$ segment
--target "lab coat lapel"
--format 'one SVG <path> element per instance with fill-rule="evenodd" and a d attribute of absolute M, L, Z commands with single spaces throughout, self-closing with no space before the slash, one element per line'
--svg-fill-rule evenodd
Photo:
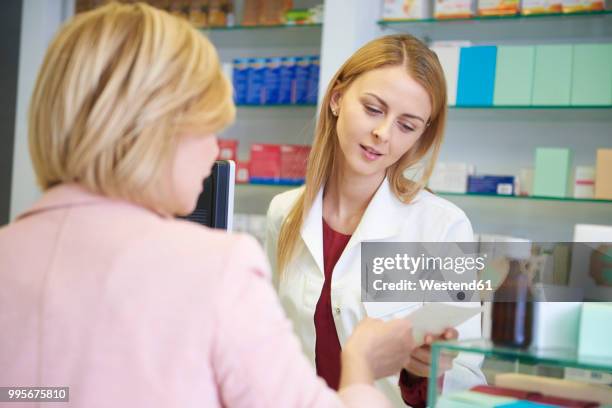
<path fill-rule="evenodd" d="M 387 178 L 385 178 L 369 204 L 351 240 L 355 245 L 364 241 L 386 239 L 394 236 L 398 234 L 401 226 L 400 213 L 401 208 L 404 204 L 398 200 L 392 191 Z"/>
<path fill-rule="evenodd" d="M 301 230 L 301 236 L 306 246 L 312 255 L 319 270 L 322 276 L 324 276 L 323 261 L 323 239 L 322 216 L 322 202 L 323 188 L 321 188 L 318 193 L 308 214 L 305 218 Z"/>
<path fill-rule="evenodd" d="M 385 178 L 366 209 L 359 224 L 337 263 L 333 275 L 334 279 L 340 279 L 351 267 L 351 263 L 360 258 L 360 244 L 365 241 L 369 241 L 387 239 L 399 236 L 401 228 L 401 222 L 400 218 L 402 202 L 398 200 L 392 191 L 387 179 Z"/>

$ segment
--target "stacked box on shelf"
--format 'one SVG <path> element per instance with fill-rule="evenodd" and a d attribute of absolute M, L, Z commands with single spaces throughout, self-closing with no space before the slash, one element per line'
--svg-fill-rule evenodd
<path fill-rule="evenodd" d="M 595 183 L 595 198 L 612 200 L 612 149 L 602 149 L 597 149 L 596 158 Z"/>
<path fill-rule="evenodd" d="M 535 196 L 552 197 L 567 197 L 572 158 L 572 153 L 570 149 L 564 148 L 537 148 L 535 155 L 534 186 L 533 191 Z"/>
<path fill-rule="evenodd" d="M 573 47 L 570 45 L 537 45 L 535 52 L 535 63 L 532 101 L 532 105 L 541 106 L 562 106 L 570 104 L 572 69 L 572 59 Z"/>
<path fill-rule="evenodd" d="M 571 105 L 612 105 L 612 44 L 608 43 L 606 44 L 577 44 L 573 46 L 573 62 L 572 77 L 571 100 Z"/>
<path fill-rule="evenodd" d="M 309 71 L 306 101 L 304 101 L 308 104 L 315 104 L 317 103 L 319 83 L 320 61 L 319 56 L 311 56 L 310 59 Z"/>
<path fill-rule="evenodd" d="M 318 94 L 319 56 L 305 56 L 303 57 L 280 57 L 237 59 L 233 61 L 232 79 L 235 91 L 235 102 L 239 105 L 316 104 Z"/>
<path fill-rule="evenodd" d="M 282 66 L 282 57 L 273 57 L 271 58 L 266 58 L 266 68 L 264 75 L 264 90 L 265 94 L 264 99 L 266 104 L 271 105 L 278 104 L 280 99 L 280 74 Z"/>
<path fill-rule="evenodd" d="M 475 46 L 461 48 L 459 71 L 457 97 L 457 106 L 491 106 L 493 102 L 493 94 L 495 82 L 495 78 L 497 46 Z"/>
<path fill-rule="evenodd" d="M 494 97 L 494 105 L 509 106 L 527 106 L 531 103 L 533 83 L 533 67 L 535 55 L 535 47 L 531 46 L 499 46 L 497 52 Z"/>
<path fill-rule="evenodd" d="M 444 72 L 447 88 L 447 102 L 450 107 L 456 105 L 457 97 L 457 90 L 460 56 L 460 47 L 452 45 L 444 46 L 435 46 L 431 48 L 437 55 Z"/>
<path fill-rule="evenodd" d="M 280 182 L 283 184 L 302 184 L 305 178 L 307 162 L 310 151 L 310 146 L 306 145 L 281 145 L 281 151 Z"/>
<path fill-rule="evenodd" d="M 281 161 L 281 152 L 280 145 L 255 143 L 251 145 L 249 168 L 249 179 L 251 183 L 271 184 L 278 183 L 280 179 Z"/>
<path fill-rule="evenodd" d="M 266 68 L 266 60 L 263 58 L 253 58 L 249 60 L 249 68 L 247 84 L 247 91 L 246 104 L 251 105 L 262 105 L 265 101 L 265 90 L 264 83 Z"/>

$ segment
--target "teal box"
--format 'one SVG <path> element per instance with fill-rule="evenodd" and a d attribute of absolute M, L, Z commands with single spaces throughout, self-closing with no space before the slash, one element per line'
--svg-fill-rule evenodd
<path fill-rule="evenodd" d="M 572 153 L 570 149 L 564 148 L 536 148 L 535 157 L 533 192 L 533 196 L 554 197 L 567 197 L 571 171 Z"/>
<path fill-rule="evenodd" d="M 531 104 L 532 96 L 534 73 L 535 51 L 535 47 L 531 46 L 499 46 L 497 52 L 496 72 L 495 77 L 494 100 L 493 104 L 500 106 L 527 106 Z"/>
<path fill-rule="evenodd" d="M 612 359 L 612 348 L 610 344 L 612 337 L 612 303 L 606 302 L 592 302 L 583 304 L 580 326 L 578 353 L 580 357 L 586 357 L 606 359 Z"/>
<path fill-rule="evenodd" d="M 436 405 L 436 408 L 471 408 L 475 407 L 484 408 L 493 408 L 505 404 L 512 403 L 518 401 L 516 398 L 502 396 L 498 396 L 476 392 L 470 391 L 464 391 L 446 395 L 439 398 Z"/>
<path fill-rule="evenodd" d="M 565 106 L 570 104 L 572 72 L 572 61 L 573 49 L 572 45 L 542 45 L 536 47 L 535 53 L 534 76 L 532 101 L 532 105 L 541 106 Z"/>
<path fill-rule="evenodd" d="M 573 58 L 572 86 L 571 101 L 571 105 L 612 105 L 612 44 L 580 44 L 574 45 Z"/>
<path fill-rule="evenodd" d="M 555 407 L 555 406 L 548 404 L 542 404 L 525 400 L 520 400 L 518 401 L 513 403 L 500 405 L 496 406 L 496 408 L 551 408 Z"/>

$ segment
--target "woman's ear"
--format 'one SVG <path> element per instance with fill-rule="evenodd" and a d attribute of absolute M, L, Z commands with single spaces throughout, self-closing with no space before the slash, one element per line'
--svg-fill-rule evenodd
<path fill-rule="evenodd" d="M 339 107 L 341 99 L 341 93 L 338 91 L 333 91 L 332 95 L 330 99 L 330 108 L 333 114 L 336 116 L 339 111 Z"/>

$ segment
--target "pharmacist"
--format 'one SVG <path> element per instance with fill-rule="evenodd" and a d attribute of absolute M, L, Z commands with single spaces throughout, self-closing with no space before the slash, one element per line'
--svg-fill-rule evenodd
<path fill-rule="evenodd" d="M 469 220 L 459 208 L 424 189 L 441 146 L 446 118 L 446 91 L 443 72 L 436 56 L 423 43 L 408 34 L 381 37 L 367 44 L 348 59 L 332 79 L 323 100 L 307 171 L 305 187 L 278 195 L 271 203 L 268 213 L 266 245 L 280 298 L 308 357 L 331 387 L 337 388 L 340 368 L 340 350 L 358 322 L 367 316 L 381 318 L 405 316 L 421 306 L 417 303 L 361 303 L 360 243 L 368 240 L 404 242 L 473 241 L 473 232 Z M 431 363 L 430 347 L 424 345 L 413 352 L 411 360 L 398 377 L 390 377 L 378 382 L 378 386 L 398 406 L 424 406 Z M 454 359 L 442 359 L 440 381 L 445 392 L 484 382 L 479 358 L 460 354 Z M 481 338 L 481 316 L 477 315 L 456 328 L 448 328 L 442 338 Z M 419 180 L 409 180 L 404 177 L 404 170 L 425 163 Z"/>

